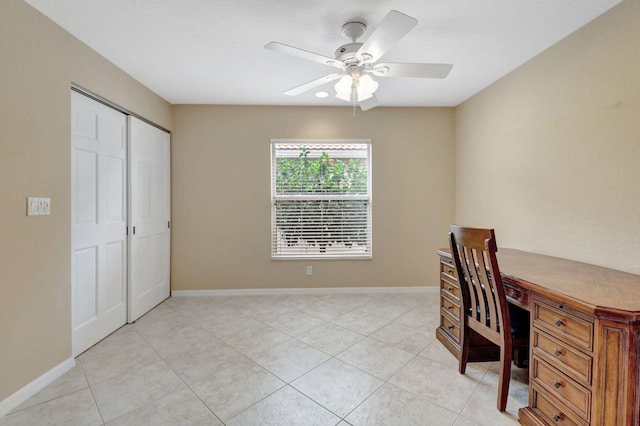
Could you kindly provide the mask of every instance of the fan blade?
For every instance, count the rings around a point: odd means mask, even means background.
[[[365,100],[360,102],[359,105],[362,111],[366,111],[375,107],[378,106],[378,101],[375,95],[375,94],[369,98]]]
[[[335,67],[344,70],[345,68],[344,64],[336,59],[325,56],[294,47],[277,42],[271,42],[263,46],[267,49],[278,52],[297,57],[303,59],[322,64]]]
[[[366,70],[372,72],[375,76],[384,77],[405,77],[428,78],[436,78],[441,79],[447,77],[453,66],[452,64],[420,63],[377,63],[375,66]]]
[[[374,62],[379,59],[404,36],[413,28],[417,25],[418,21],[416,19],[395,10],[391,10],[373,32],[360,48],[356,54],[357,58],[366,62]]]
[[[295,96],[335,80],[342,76],[341,72],[327,75],[315,80],[306,83],[283,92],[283,94],[291,96]]]

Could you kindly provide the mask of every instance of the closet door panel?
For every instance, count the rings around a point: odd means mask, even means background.
[[[130,117],[129,127],[130,131],[129,159],[130,171],[130,219],[131,231],[129,236],[130,242],[129,273],[129,308],[128,321],[132,322],[170,296],[170,138],[169,134],[134,117]]]
[[[75,357],[126,323],[126,291],[127,287],[126,274],[127,241],[126,232],[126,152],[127,122],[126,115],[76,92],[71,91],[72,119],[71,149],[72,223],[71,229],[72,267],[72,353]]]

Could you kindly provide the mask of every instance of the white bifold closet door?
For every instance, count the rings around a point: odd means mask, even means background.
[[[170,137],[168,133],[77,92],[71,90],[71,153],[71,178],[72,312],[72,355],[77,356],[126,323],[134,321],[170,295]]]
[[[72,277],[72,352],[75,357],[124,324],[127,318],[127,193],[127,119],[126,115],[78,93],[72,91],[71,135],[72,155],[71,179],[72,199],[71,213]]]
[[[129,285],[128,322],[132,322],[170,296],[170,135],[165,132],[134,117],[129,116],[129,189]]]

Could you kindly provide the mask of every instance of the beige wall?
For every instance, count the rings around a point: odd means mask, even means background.
[[[443,236],[453,215],[453,108],[377,108],[366,113],[357,111],[355,118],[350,107],[245,107],[223,106],[175,106],[174,111],[174,132],[172,138],[172,290],[360,286],[408,286],[437,285],[437,262],[434,252],[446,240]],[[270,255],[270,138],[370,138],[372,142],[373,185],[373,260],[272,261]],[[305,277],[305,265],[313,265],[313,276]]]
[[[0,219],[0,401],[18,390],[71,356],[70,246],[70,84],[74,82],[167,128],[171,128],[171,110],[169,105],[20,0],[1,0],[0,5],[0,171],[1,192]],[[52,197],[51,215],[46,217],[26,217],[26,196],[41,196]]]
[[[456,111],[456,221],[462,224],[495,227],[499,245],[573,259],[640,274],[640,38],[640,1],[627,0],[458,107]]]

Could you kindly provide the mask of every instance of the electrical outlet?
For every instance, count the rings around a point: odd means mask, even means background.
[[[308,265],[310,266],[306,266],[306,274],[307,276],[311,276],[312,274],[312,266]]]
[[[50,209],[51,199],[48,197],[27,197],[27,216],[35,216],[50,215]]]

